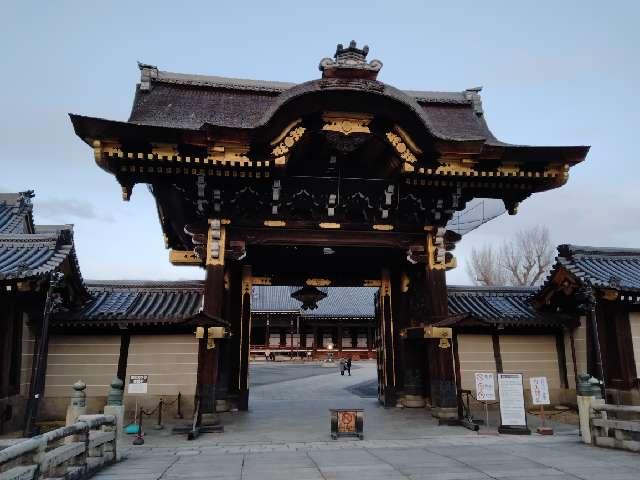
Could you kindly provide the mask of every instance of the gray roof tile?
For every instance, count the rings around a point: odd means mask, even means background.
[[[0,193],[0,234],[20,234],[33,233],[34,229],[32,217],[32,205],[29,195],[24,193]]]
[[[559,254],[556,258],[556,263],[548,279],[550,279],[559,268],[565,268],[582,282],[588,286],[607,288],[623,291],[640,291],[640,249],[632,249],[616,248],[581,246],[566,244],[558,247]]]
[[[198,313],[202,305],[203,284],[199,281],[164,281],[160,282],[144,281],[87,281],[86,286],[92,298],[82,308],[72,312],[64,312],[57,315],[55,323],[60,326],[68,325],[83,326],[109,326],[121,324],[146,325],[173,323],[186,319]]]
[[[465,286],[448,286],[448,298],[449,314],[454,315],[467,315],[471,318],[487,324],[498,326],[525,327],[554,327],[561,326],[567,319],[561,316],[535,310],[528,301],[536,291],[537,287],[493,287]]]
[[[66,230],[59,233],[31,234],[0,234],[0,280],[12,280],[39,276],[54,271],[70,256],[75,257],[73,242],[72,231]]]

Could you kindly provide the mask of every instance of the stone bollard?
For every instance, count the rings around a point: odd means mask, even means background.
[[[591,417],[591,405],[594,400],[594,396],[587,396],[577,395],[577,402],[579,417],[581,440],[582,438],[583,443],[591,444],[590,415]]]
[[[599,403],[605,403],[601,396],[601,392],[600,381],[590,375],[585,373],[578,374],[577,391],[577,401],[579,416],[580,428],[580,432],[583,442],[591,445],[592,441],[590,422],[592,414],[591,410],[593,405]]]
[[[124,420],[125,408],[123,404],[124,384],[122,380],[115,376],[111,383],[111,387],[107,399],[107,403],[104,409],[104,415],[113,415],[116,419],[116,449],[115,460],[119,461],[121,457],[120,452],[124,445]]]
[[[78,380],[72,387],[74,391],[71,397],[71,402],[67,409],[65,425],[69,426],[75,423],[78,417],[78,416],[87,414],[86,401],[86,392],[85,394],[86,384],[82,380]]]

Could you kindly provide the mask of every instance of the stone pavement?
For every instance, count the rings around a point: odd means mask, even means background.
[[[281,376],[271,366],[251,365],[253,387],[249,412],[222,414],[225,433],[205,435],[194,441],[171,435],[168,427],[160,431],[147,430],[144,447],[125,446],[126,460],[99,473],[95,478],[100,480],[213,479],[340,479],[345,478],[392,479],[544,479],[640,479],[640,455],[586,446],[578,442],[574,427],[559,431],[566,433],[551,437],[531,436],[501,436],[487,430],[481,436],[460,427],[439,427],[424,409],[383,409],[373,398],[360,398],[349,392],[348,387],[375,377],[375,365],[363,363],[350,377],[342,377],[332,370],[326,372],[294,370],[311,366],[282,365]],[[334,406],[365,407],[365,440],[328,440],[328,409]],[[270,377],[268,383],[261,384],[260,375]]]

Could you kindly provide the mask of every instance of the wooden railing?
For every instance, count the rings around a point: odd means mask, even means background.
[[[69,479],[80,479],[87,478],[104,466],[116,461],[116,418],[111,415],[81,415],[77,422],[19,442],[0,450],[0,480],[20,480],[58,478]]]
[[[636,452],[640,452],[640,406],[624,406],[604,404],[592,404],[593,415],[591,416],[590,423],[592,442],[595,445],[628,450]]]

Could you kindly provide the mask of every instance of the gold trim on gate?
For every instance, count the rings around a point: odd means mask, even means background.
[[[219,219],[209,219],[209,230],[207,235],[206,264],[208,266],[220,266],[224,265],[225,248],[226,238],[226,228],[221,223]]]
[[[309,286],[320,287],[328,286],[332,284],[331,280],[322,278],[308,278],[310,279],[306,279],[304,283]]]
[[[319,227],[323,229],[339,229],[341,228],[341,224],[339,223],[323,222],[319,224]]]
[[[264,222],[264,226],[271,227],[282,227],[286,226],[286,222],[281,220],[265,220]]]
[[[365,133],[370,134],[369,124],[373,118],[372,115],[357,113],[327,112],[322,115],[324,123],[322,130],[327,131],[332,131],[348,135],[354,133]]]
[[[198,254],[192,250],[177,250],[171,249],[169,252],[169,260],[172,265],[200,265],[202,261]]]

